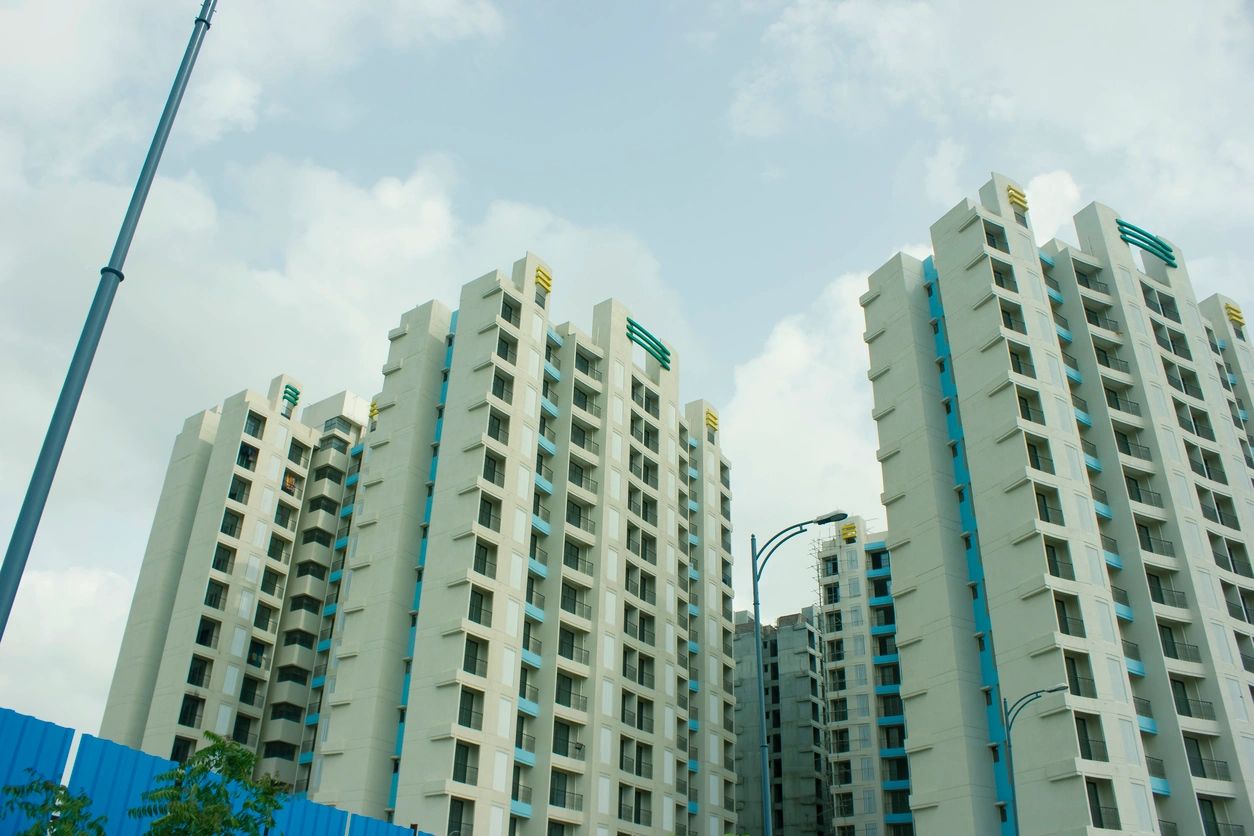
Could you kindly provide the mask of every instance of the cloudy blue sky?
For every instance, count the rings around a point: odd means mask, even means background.
[[[1027,185],[1038,238],[1069,237],[1069,214],[1096,198],[1181,245],[1201,296],[1220,290],[1249,302],[1254,169],[1254,11],[1240,0],[1189,3],[1067,0],[1044,5],[938,0],[661,0],[635,3],[456,0],[222,0],[137,239],[0,656],[0,703],[89,730],[96,728],[169,449],[183,417],[284,370],[303,379],[310,400],[347,387],[368,395],[378,387],[388,331],[403,311],[435,295],[451,302],[457,285],[534,250],[555,267],[557,314],[584,322],[593,303],[616,294],[682,354],[685,394],[718,402],[735,473],[739,589],[747,591],[746,538],[838,504],[882,521],[858,298],[868,273],[899,248],[923,249],[929,223],[999,170]],[[0,527],[7,538],[70,352],[189,30],[199,0],[0,0],[0,474]],[[771,616],[814,599],[804,545],[780,557],[763,592]]]

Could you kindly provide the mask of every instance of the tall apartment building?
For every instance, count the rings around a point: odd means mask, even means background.
[[[836,527],[836,536],[816,543],[816,569],[821,583],[817,622],[820,629],[828,738],[827,765],[831,793],[832,831],[837,836],[912,836],[914,830],[909,801],[911,786],[905,746],[906,720],[901,694],[901,674],[896,643],[896,616],[892,587],[892,566],[884,532],[868,533],[863,518],[852,517]]]
[[[297,784],[296,755],[306,737],[306,706],[315,702],[321,675],[316,642],[329,633],[338,573],[328,548],[351,510],[351,498],[341,511],[346,473],[352,470],[349,454],[367,420],[368,403],[346,392],[305,408],[298,421],[293,415],[300,396],[299,384],[286,375],[273,379],[267,395],[245,390],[215,408],[190,417],[176,440],[137,585],[102,723],[102,735],[158,755],[182,760],[195,749],[206,729],[258,749],[260,771]]]
[[[931,227],[933,255],[923,261],[899,254],[873,274],[863,300],[893,566],[893,588],[914,815],[920,833],[1011,834],[1011,787],[1001,703],[1062,682],[1067,686],[1028,705],[1013,728],[1013,766],[1023,834],[1122,832],[1235,836],[1254,828],[1254,725],[1250,721],[1254,660],[1254,581],[1246,535],[1254,525],[1254,496],[1247,410],[1254,367],[1240,312],[1229,299],[1196,300],[1178,247],[1094,203],[1074,217],[1080,247],[1055,240],[1037,249],[1023,188],[996,174],[975,201],[963,200]]]
[[[106,718],[105,732],[124,742],[140,734],[146,749],[167,755],[175,737],[196,738],[205,710],[231,724],[240,699],[220,687],[203,710],[179,713],[186,693],[202,698],[188,666],[201,621],[220,545],[234,549],[232,587],[254,582],[269,607],[283,603],[276,650],[250,651],[248,625],[268,622],[260,612],[240,616],[245,651],[274,674],[263,697],[262,769],[279,771],[315,800],[441,834],[723,833],[734,820],[734,764],[730,469],[720,451],[717,412],[706,402],[679,403],[678,357],[615,301],[595,307],[591,334],[549,320],[550,270],[530,254],[507,274],[492,272],[464,286],[455,312],[434,301],[408,312],[392,331],[382,390],[371,405],[345,414],[348,450],[324,451],[332,416],[293,432],[303,446],[290,471],[317,496],[282,523],[295,553],[290,562],[265,563],[266,541],[221,537],[223,505],[233,478],[248,478],[235,459],[240,437],[202,445],[195,427],[179,441],[149,549],[196,571],[182,576],[145,565],[117,678],[161,666],[165,708],[133,708],[144,685],[116,685],[119,719]],[[150,585],[187,600],[185,625],[149,613]],[[243,434],[250,407],[270,430],[286,424],[268,410],[229,402],[232,432]],[[186,525],[174,523],[200,493],[217,503]],[[268,437],[247,440],[265,463],[281,452]],[[181,460],[223,461],[219,470]]]
[[[767,734],[773,826],[776,836],[831,835],[831,801],[828,782],[828,733],[823,686],[822,641],[819,618],[813,607],[780,617],[775,624],[762,627],[762,653],[767,701]],[[736,612],[735,635],[735,724],[738,732],[736,755],[738,832],[757,832],[762,821],[758,682],[751,612]]]

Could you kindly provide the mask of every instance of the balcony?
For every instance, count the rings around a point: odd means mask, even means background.
[[[1069,679],[1069,692],[1073,695],[1088,698],[1097,698],[1097,693],[1095,685],[1095,681],[1091,678],[1079,676],[1071,676]]]
[[[581,794],[564,791],[555,787],[550,790],[549,802],[552,806],[577,811],[583,811],[583,797]]]
[[[1189,757],[1190,774],[1194,777],[1222,781],[1231,781],[1231,776],[1228,762],[1220,760]]]
[[[1038,502],[1038,516],[1041,521],[1058,525],[1065,525],[1062,510],[1057,507],[1044,502]]]
[[[1116,807],[1096,806],[1090,806],[1094,827],[1100,829],[1116,830],[1117,831],[1122,829],[1118,811]]]
[[[1168,658],[1181,661],[1194,662],[1201,662],[1201,656],[1200,651],[1197,645],[1193,644],[1175,641],[1163,641],[1163,654]]]
[[[1150,597],[1155,603],[1178,608],[1187,608],[1187,599],[1184,593],[1173,589],[1151,586],[1150,591]]]
[[[1181,697],[1175,697],[1174,701],[1178,715],[1189,718],[1205,720],[1216,720],[1216,715],[1212,702]]]
[[[1239,530],[1240,526],[1236,516],[1215,506],[1202,502],[1200,505],[1203,516],[1207,519],[1213,522],[1218,523],[1232,529]]]
[[[1165,507],[1161,493],[1129,484],[1129,498],[1133,501],[1154,507],[1161,508]]]
[[[1140,543],[1141,550],[1150,553],[1170,557],[1175,557],[1174,543],[1150,536],[1141,536]]]
[[[1108,406],[1112,409],[1131,415],[1140,417],[1142,414],[1142,408],[1139,402],[1133,401],[1108,392],[1106,398]]]

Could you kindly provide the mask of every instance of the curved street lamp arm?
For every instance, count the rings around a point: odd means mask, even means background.
[[[767,562],[778,547],[788,540],[808,530],[805,523],[800,523],[793,527],[795,530],[786,529],[776,534],[768,544],[775,543],[768,548],[759,549],[759,559],[757,571],[759,581],[762,576]],[[784,537],[776,542],[776,538],[788,531]]]
[[[781,530],[774,535],[761,546],[758,551],[759,557],[769,553],[772,549],[772,544],[779,544],[775,542],[783,535],[792,536],[810,524],[810,521],[804,521],[787,527]],[[794,529],[800,529],[795,532]]]

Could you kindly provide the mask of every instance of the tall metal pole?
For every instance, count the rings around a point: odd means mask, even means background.
[[[7,625],[25,567],[78,404],[116,292],[124,277],[123,268],[161,157],[203,41],[211,22],[218,0],[204,1],[150,146],[108,263],[100,272],[101,278],[72,358],[26,493],[0,571],[0,640]]]
[[[756,535],[751,535],[751,557],[754,627],[754,641],[759,707],[760,757],[760,786],[762,809],[762,836],[772,836],[773,817],[772,812],[772,804],[769,794],[769,758],[767,734],[765,678],[763,668],[759,582],[760,576]]]
[[[1013,826],[1015,836],[1020,836],[1019,811],[1017,801],[1017,790],[1013,762],[1011,731],[1013,720],[1009,715],[1008,701],[1002,697],[1003,725],[1005,729],[1005,744],[1006,766],[1009,778]]]

